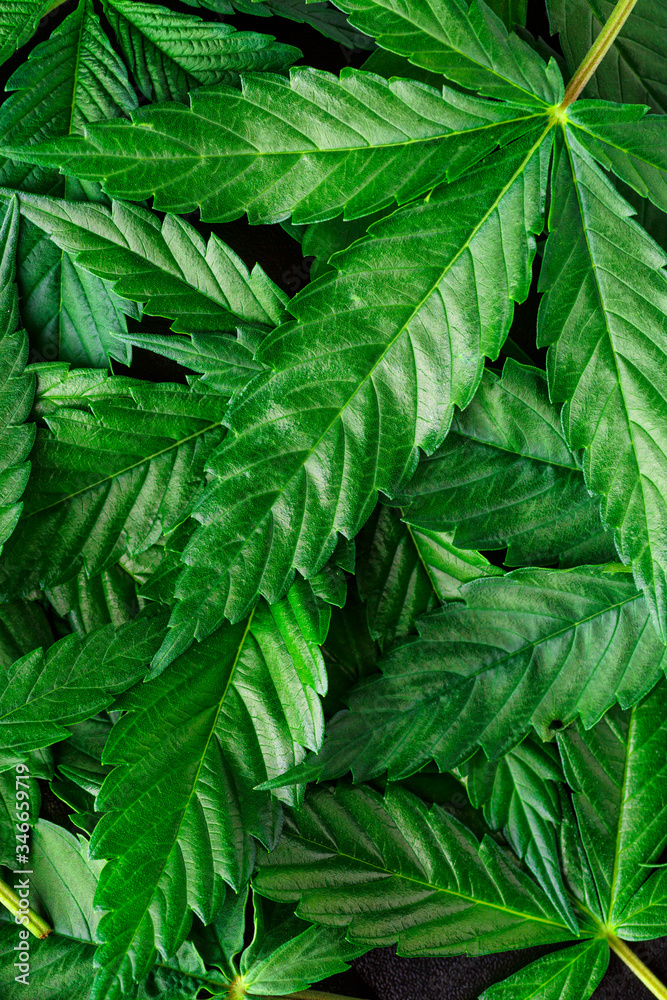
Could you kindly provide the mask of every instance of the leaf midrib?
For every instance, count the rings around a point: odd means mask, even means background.
[[[580,184],[574,161],[574,154],[569,142],[567,128],[563,126],[562,131],[564,144],[567,151],[573,187],[578,205],[583,237],[585,239],[590,269],[594,282],[606,336],[613,359],[616,382],[622,403],[628,435],[637,474],[637,482],[640,492],[646,530],[646,539],[645,548],[652,549],[648,528],[649,523],[644,486],[644,476],[640,468],[637,456],[638,452],[635,444],[634,426],[628,410],[618,362],[614,336],[608,320],[608,311],[598,276],[598,266],[589,239],[589,228],[580,191]],[[615,533],[619,528],[613,528]]]
[[[43,507],[34,510],[23,516],[20,520],[25,521],[36,515],[70,501],[75,497],[95,489],[103,484],[114,480],[128,472],[156,459],[162,455],[179,448],[188,442],[223,425],[222,419],[208,425],[192,434],[173,442],[169,446],[142,458],[135,462],[86,486]]]
[[[254,608],[248,618],[237,648],[235,657],[230,669],[226,684],[219,700],[217,710],[211,724],[205,746],[201,754],[196,774],[193,779],[191,791],[187,801],[183,807],[178,827],[174,834],[172,846],[164,858],[159,875],[155,878],[148,903],[141,911],[139,918],[134,925],[128,946],[123,948],[121,957],[129,954],[133,947],[138,930],[154,898],[155,892],[173,851],[178,842],[182,827],[186,817],[199,782],[200,775],[212,740],[215,734],[218,720],[234,677],[238,663],[248,635],[254,614]],[[119,955],[116,951],[112,962],[117,965]],[[103,965],[100,969],[100,974],[106,971]],[[117,971],[113,971],[114,979],[117,975]],[[107,946],[113,945],[110,941]],[[120,761],[119,766],[124,762]]]
[[[532,921],[562,928],[570,934],[572,933],[565,923],[542,917],[537,917],[512,908],[483,900],[477,899],[464,893],[455,891],[399,872],[393,871],[381,865],[377,865],[342,851],[337,846],[334,852],[331,847],[305,837],[300,834],[290,833],[293,838],[310,845],[317,847],[320,851],[353,861],[360,865],[380,872],[390,877],[396,877],[436,892],[442,892],[467,901],[474,905],[488,907],[511,915],[520,917],[527,921]]]
[[[200,154],[182,140],[170,135],[168,137],[170,142],[181,146],[188,151],[189,156],[179,156],[177,162],[185,162],[189,158],[198,163],[213,161],[225,161],[231,158],[249,157],[254,160],[269,157],[273,160],[279,157],[338,155],[365,151],[370,152],[386,149],[402,148],[422,144],[432,143],[462,136],[468,136],[497,127],[508,126],[521,122],[545,118],[541,112],[535,111],[524,116],[491,122],[465,130],[453,130],[428,136],[375,144],[367,142],[356,146],[323,148],[312,146],[304,149],[272,150],[263,151],[257,148],[227,152],[217,152],[213,154]],[[157,135],[162,133],[147,120],[142,120],[123,126],[133,128],[143,128]],[[175,160],[172,152],[159,156],[151,156],[151,163],[159,162],[161,158],[170,163]],[[205,123],[220,127],[221,123],[213,121],[191,110],[190,114]],[[86,138],[91,142],[94,138],[94,132]],[[222,123],[223,128],[235,135],[226,125]],[[80,157],[86,154],[75,152],[74,156]],[[253,106],[262,107],[255,102]],[[11,153],[11,147],[5,151]],[[126,159],[134,159],[128,155]],[[247,104],[253,103],[246,99]]]
[[[474,228],[464,243],[439,274],[437,279],[411,312],[409,316],[378,357],[371,368],[340,407],[310,449],[306,451],[298,467],[286,481],[282,488],[276,492],[276,499],[272,502],[274,507],[278,497],[282,497],[292,481],[300,472],[317,449],[322,441],[369,380],[424,305],[437,289],[447,274],[467,249],[479,231],[498,206],[532,159],[553,126],[550,122],[530,149],[513,175],[494,200],[491,206]],[[247,434],[252,434],[255,428],[252,424],[247,431],[240,433],[234,431],[234,440],[238,441]],[[277,415],[275,422],[283,418]]]

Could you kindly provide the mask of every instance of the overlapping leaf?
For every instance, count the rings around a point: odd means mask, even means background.
[[[558,737],[566,778],[575,791],[573,802],[584,847],[597,891],[598,909],[595,914],[606,926],[617,928],[629,919],[624,914],[635,910],[637,893],[667,843],[665,788],[667,784],[667,722],[664,715],[665,682],[628,713],[613,709],[592,730],[584,731],[579,725],[565,730]],[[625,927],[619,933],[625,935]]]
[[[253,869],[255,837],[271,848],[279,832],[281,808],[276,797],[252,790],[261,780],[275,776],[302,757],[300,746],[315,747],[320,744],[323,722],[318,694],[325,693],[326,677],[318,647],[326,633],[317,610],[304,601],[302,588],[295,588],[284,600],[273,606],[260,605],[248,621],[233,626],[228,624],[196,649],[178,657],[162,675],[127,694],[121,702],[125,714],[113,729],[105,748],[104,761],[117,765],[104,784],[96,805],[106,813],[92,835],[94,856],[114,858],[103,871],[96,902],[110,912],[100,920],[100,970],[92,997],[115,997],[150,970],[157,948],[165,957],[177,951],[189,928],[192,909],[207,923],[214,919],[224,898],[225,882],[241,888]],[[286,790],[280,797],[295,803],[295,792]],[[132,875],[141,870],[140,881]]]
[[[53,932],[43,941],[31,942],[29,985],[43,996],[67,996],[68,1000],[88,1000],[95,976],[95,934],[100,915],[94,908],[94,897],[103,863],[89,858],[87,841],[47,821],[40,820],[33,835],[30,879],[34,905],[38,898],[53,927]],[[209,973],[192,945],[187,942],[173,959],[163,963],[139,987],[136,1000],[148,1000],[157,994],[165,1000],[182,1000],[197,996],[202,987],[208,985],[214,990],[221,989],[220,978],[215,972]],[[14,965],[18,935],[16,925],[3,923],[0,927],[0,985],[7,1000],[18,1000],[25,995],[25,982],[16,982]]]
[[[183,0],[190,6],[206,7],[222,14],[232,14],[235,10],[240,13],[266,17],[281,16],[299,23],[309,24],[325,36],[347,47],[365,49],[372,48],[374,43],[370,38],[352,27],[343,13],[325,2],[313,2],[313,0]]]
[[[605,531],[600,521],[599,500],[589,495],[579,464],[569,449],[561,428],[559,410],[549,402],[545,375],[538,370],[506,360],[501,379],[487,370],[471,405],[455,417],[451,432],[437,452],[422,461],[404,493],[396,499],[403,505],[405,521],[419,528],[452,531],[455,545],[483,550],[507,547],[507,566],[559,563],[562,567],[617,559],[611,534]]]
[[[52,5],[52,0],[1,0],[0,5],[0,63],[5,62],[15,50],[28,41],[33,34],[41,18]]]
[[[291,907],[273,905],[256,894],[252,896],[255,927],[255,934],[249,946],[243,950],[246,909],[249,891],[246,887],[240,894],[228,893],[223,907],[215,922],[195,937],[199,951],[206,962],[219,968],[231,995],[236,990],[246,996],[284,995],[307,989],[312,983],[345,970],[351,960],[364,950],[345,940],[345,931],[341,928],[308,925],[293,915]]]
[[[19,600],[0,603],[0,667],[5,668],[25,654],[38,647],[47,648],[54,639],[42,606],[38,602]]]
[[[430,810],[409,792],[391,786],[384,798],[366,787],[351,789],[340,786],[333,793],[327,788],[310,795],[306,805],[293,820],[288,820],[279,847],[263,860],[254,884],[259,892],[279,901],[298,901],[299,915],[326,925],[347,926],[350,941],[372,947],[397,943],[399,955],[476,955],[535,944],[569,940],[574,936],[542,890],[488,837],[480,843],[466,828],[436,804]]]
[[[468,89],[530,107],[557,104],[561,94],[560,74],[555,64],[551,62],[545,74],[543,61],[531,47],[514,33],[509,35],[498,18],[482,0],[474,0],[470,5],[463,0],[423,0],[407,7],[398,0],[341,0],[337,5],[349,15],[351,23],[376,39],[382,47],[403,56],[416,65],[438,73]]]
[[[225,86],[193,92],[189,109],[176,102],[142,110],[129,122],[110,122],[85,132],[87,137],[41,143],[38,149],[16,150],[16,155],[34,162],[53,163],[80,177],[101,180],[106,191],[116,197],[139,199],[153,195],[156,208],[186,213],[199,206],[204,220],[226,221],[247,212],[252,222],[276,222],[291,215],[300,223],[334,217],[344,210],[349,219],[411,198],[469,167],[491,150],[542,121],[545,105],[530,109],[469,97],[446,87],[441,93],[409,80],[385,80],[365,72],[345,68],[339,77],[309,68],[293,69],[289,79],[271,74],[249,74],[242,80],[242,90]]]
[[[432,758],[443,771],[464,762],[479,744],[492,759],[512,749],[533,726],[544,739],[580,715],[584,726],[592,726],[617,699],[624,707],[635,703],[663,676],[667,653],[652,627],[646,602],[626,574],[591,567],[568,571],[527,569],[467,584],[462,591],[467,606],[453,604],[419,619],[420,637],[395,648],[381,664],[383,678],[369,680],[349,695],[350,712],[338,715],[329,726],[322,752],[280,780],[301,781],[337,777],[351,769],[357,781],[374,777],[387,770],[393,779],[411,774]]]
[[[359,591],[366,604],[368,621],[372,635],[383,647],[414,632],[416,618],[446,601],[459,598],[462,583],[487,575],[502,575],[502,570],[491,565],[479,552],[460,549],[453,545],[451,534],[415,528],[401,521],[397,513],[387,508],[381,508],[366,529],[366,544],[360,546],[357,573]]]
[[[558,845],[558,829],[562,818],[558,783],[563,781],[562,769],[557,754],[551,747],[540,744],[529,738],[499,760],[489,761],[481,750],[461,767],[472,804],[484,807],[484,817],[493,831],[502,830],[517,857],[522,859],[558,909],[566,923],[576,931],[577,924],[562,876]]]
[[[0,229],[0,550],[14,529],[22,510],[21,500],[30,472],[28,457],[34,440],[35,425],[27,422],[35,390],[35,377],[25,371],[28,349],[25,333],[17,329],[19,319],[17,290],[15,283],[15,260],[18,231],[18,213],[16,201],[12,199]]]
[[[4,553],[4,588],[25,593],[35,586],[56,586],[74,577],[82,566],[90,576],[115,563],[124,551],[142,552],[186,517],[203,485],[206,460],[223,435],[221,421],[227,398],[172,384],[134,386],[129,379],[125,396],[117,395],[86,404],[80,399],[80,409],[64,407],[46,418],[48,429],[39,431],[32,457],[33,470],[28,488],[23,515]]]
[[[91,578],[82,570],[74,577],[45,594],[60,617],[68,619],[73,631],[82,636],[109,623],[117,627],[129,621],[138,613],[140,606],[134,579],[119,565],[113,565]]]
[[[91,0],[83,0],[48,39],[35,47],[27,61],[11,76],[7,88],[16,91],[0,108],[0,132],[8,142],[22,149],[47,138],[80,133],[85,123],[122,116],[138,106],[121,59],[115,54],[100,25]],[[47,357],[98,365],[107,365],[110,351],[124,363],[129,359],[123,345],[112,337],[126,330],[125,314],[136,315],[135,305],[117,297],[102,281],[81,271],[33,225],[23,222],[19,252],[19,283],[24,321],[35,346]],[[25,191],[60,194],[75,200],[100,199],[98,186],[89,184],[85,192],[76,180],[59,178],[51,171],[30,169],[10,159],[0,168],[0,184]]]
[[[98,204],[88,204],[26,194],[20,200],[22,214],[45,231],[58,246],[75,256],[77,265],[111,282],[118,294],[134,301],[142,301],[146,314],[165,316],[173,321],[172,330],[183,332],[234,330],[241,323],[274,326],[282,320],[286,297],[257,265],[250,273],[235,253],[213,233],[207,243],[189,223],[175,216],[167,216],[162,223],[155,214],[139,206],[113,201],[111,208]]]
[[[667,515],[667,463],[663,430],[657,415],[667,403],[667,384],[661,374],[667,363],[667,278],[663,270],[667,257],[631,218],[632,211],[579,143],[575,132],[567,129],[555,163],[549,238],[539,284],[544,293],[538,327],[540,344],[550,344],[548,368],[552,398],[564,403],[563,424],[570,448],[584,450],[584,468],[587,488],[603,495],[602,522],[615,530],[616,545],[624,562],[632,561],[637,583],[645,589],[659,634],[666,635],[667,607],[667,551],[663,542]]]
[[[65,725],[91,717],[111,704],[115,695],[130,687],[146,675],[150,659],[162,638],[166,621],[164,612],[157,613],[153,610],[144,612],[134,621],[116,630],[109,625],[82,638],[72,635],[60,639],[45,652],[37,649],[13,663],[3,680],[0,696],[0,729],[3,748],[21,753],[47,746],[69,737],[70,733]]]
[[[335,546],[338,531],[351,539],[372,511],[378,488],[391,496],[413,472],[419,446],[430,453],[444,439],[455,404],[467,405],[481,376],[483,354],[496,356],[512,318],[512,299],[522,299],[527,292],[534,231],[541,227],[542,169],[549,146],[539,130],[493,156],[465,179],[435,192],[428,202],[403,209],[373,227],[372,234],[336,258],[338,273],[314,283],[289,304],[298,321],[281,327],[263,341],[258,359],[277,370],[257,377],[231,407],[227,418],[235,432],[208,464],[217,477],[194,512],[201,525],[183,553],[188,566],[179,583],[173,625],[200,639],[220,624],[224,616],[239,619],[261,594],[273,601],[283,592],[296,567],[305,577],[317,572]],[[489,295],[482,300],[464,298],[477,268],[487,268]],[[498,254],[498,236],[502,232],[504,251]]]
[[[289,66],[302,54],[295,47],[276,42],[274,37],[253,32],[238,32],[232,25],[216,22],[204,22],[197,16],[177,13],[157,3],[141,3],[134,0],[102,0],[105,14],[114,31],[124,57],[145,97],[153,101],[184,100],[190,90],[202,85],[210,85],[237,80],[239,73],[252,70],[278,71]]]

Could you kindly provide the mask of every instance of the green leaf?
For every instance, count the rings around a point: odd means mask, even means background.
[[[145,97],[150,101],[185,100],[189,91],[201,85],[209,86],[223,82],[228,83],[238,80],[239,73],[254,70],[284,70],[302,55],[294,46],[277,43],[274,37],[253,32],[238,32],[229,24],[203,21],[197,16],[177,13],[159,4],[136,2],[132,0],[103,0],[103,9],[113,29],[124,57]]]
[[[95,974],[93,942],[100,916],[94,907],[94,896],[103,863],[90,859],[86,840],[42,819],[38,823],[33,834],[31,864],[31,903],[39,900],[54,929],[45,940],[30,943],[28,984],[46,1000],[89,1000]],[[217,991],[219,978],[215,973],[208,973],[192,945],[187,942],[173,959],[160,965],[139,988],[135,1000],[148,1000],[158,995],[164,1000],[183,1000],[197,995],[202,986],[209,985]],[[2,922],[0,927],[0,986],[6,1000],[21,1000],[25,995],[25,982],[14,979],[18,971],[14,966],[19,931],[16,925]]]
[[[502,23],[482,0],[475,0],[469,5],[463,0],[422,0],[407,7],[397,0],[341,0],[336,4],[349,15],[351,23],[376,39],[381,47],[408,58],[415,65],[437,73],[470,90],[530,107],[558,104],[562,96],[560,75],[554,62],[546,67],[540,56],[524,41],[515,34],[508,34]]]
[[[9,670],[0,693],[0,727],[2,747],[21,753],[53,744],[71,736],[65,726],[91,717],[111,705],[115,696],[145,676],[150,659],[164,633],[165,614],[152,612],[143,612],[135,621],[116,630],[111,626],[107,626],[82,638],[70,635],[58,640],[44,654],[39,648],[16,661]]]
[[[245,623],[226,625],[197,648],[179,656],[162,675],[128,693],[120,703],[124,712],[105,745],[104,762],[116,764],[97,798],[97,808],[106,812],[93,833],[92,854],[114,858],[104,870],[95,903],[109,911],[100,921],[100,969],[92,997],[115,997],[149,972],[157,948],[164,957],[174,953],[188,934],[192,909],[206,924],[215,918],[224,898],[224,882],[239,889],[252,873],[255,852],[253,836],[271,848],[279,833],[281,807],[277,797],[253,791],[254,786],[297,762],[304,755],[299,746],[319,747],[324,722],[318,695],[326,691],[326,677],[318,647],[327,629],[303,604],[299,590],[273,606],[261,605]],[[300,793],[285,789],[280,798],[295,803]]]
[[[344,928],[308,925],[293,915],[292,908],[272,904],[253,893],[255,916],[255,934],[252,942],[240,957],[240,979],[249,996],[284,995],[306,989],[314,983],[346,970],[351,960],[367,950],[346,940]]]
[[[622,31],[589,81],[585,92],[587,96],[631,104],[647,104],[656,111],[663,113],[667,110],[667,63],[665,59],[663,42],[667,28],[667,12],[661,0],[639,0],[636,9],[623,25]],[[560,40],[572,72],[579,65],[614,8],[614,0],[546,0],[552,31],[560,33]]]
[[[328,788],[313,793],[294,819],[287,819],[279,846],[262,861],[253,885],[262,894],[281,902],[299,900],[298,915],[326,925],[348,926],[348,940],[370,948],[398,943],[398,955],[443,956],[461,954],[477,955],[536,944],[570,940],[573,936],[543,891],[488,837],[480,843],[466,828],[436,804],[429,809],[409,792],[391,786],[384,797],[366,787],[350,789],[340,785],[333,793]]]
[[[667,404],[667,385],[659,374],[667,364],[667,280],[663,268],[667,257],[630,217],[633,211],[613,188],[568,127],[554,165],[549,237],[539,284],[543,292],[538,329],[539,344],[550,344],[547,362],[552,399],[566,403],[561,419],[571,450],[584,449],[584,470],[587,488],[602,497],[602,523],[614,529],[616,544],[623,563],[632,562],[636,581],[645,591],[659,635],[667,636],[667,562],[662,527],[667,511],[667,461],[660,423],[647,417]],[[632,274],[630,282],[618,277]]]
[[[648,879],[634,895],[625,908],[619,915],[616,930],[626,941],[643,941],[663,937],[667,916],[667,873],[662,867]]]
[[[123,552],[142,552],[186,517],[204,482],[207,458],[223,436],[221,421],[226,403],[225,397],[200,393],[181,385],[133,385],[129,379],[125,386],[128,396],[113,395],[86,403],[85,397],[79,400],[80,409],[64,407],[46,417],[48,430],[39,430],[32,456],[33,470],[27,491],[24,514],[4,552],[5,587],[28,591],[35,586],[54,587],[76,576],[82,566],[90,577],[115,564]],[[110,381],[124,382],[122,376]]]
[[[30,472],[30,466],[27,460],[35,437],[35,425],[27,422],[35,390],[35,377],[25,371],[28,349],[25,333],[18,331],[18,297],[15,282],[15,259],[18,228],[18,205],[13,198],[0,227],[0,488],[1,492],[0,515],[0,551],[15,528],[23,507],[21,500]]]
[[[52,632],[41,605],[35,601],[21,600],[0,603],[0,667],[5,668],[25,654],[38,647],[47,648],[53,641]]]
[[[506,27],[510,30],[516,25],[520,25],[525,26],[527,12],[528,0],[489,0],[488,6],[502,20]]]
[[[331,218],[342,212],[350,219],[408,200],[473,167],[486,154],[536,126],[546,124],[542,108],[530,109],[474,98],[445,87],[441,93],[412,80],[386,80],[366,72],[345,68],[339,77],[306,67],[293,69],[288,78],[270,74],[244,76],[241,89],[221,86],[192,93],[190,109],[175,103],[140,110],[131,122],[111,121],[86,130],[85,138],[57,139],[34,148],[10,150],[21,159],[58,166],[82,178],[102,180],[104,190],[115,197],[137,199],[153,196],[156,209],[186,213],[200,206],[202,219],[227,222],[247,212],[250,223],[277,222],[292,215],[296,224]]]
[[[254,356],[260,339],[255,328],[240,327],[237,337],[220,333],[196,333],[189,335],[177,336],[135,332],[122,336],[126,343],[139,347],[175,361],[183,367],[202,374],[201,382],[220,392],[231,396],[237,390],[243,387],[264,367]]]
[[[580,466],[568,447],[561,427],[559,409],[549,402],[545,375],[537,369],[524,367],[509,359],[505,363],[501,379],[487,369],[471,406],[455,416],[450,434],[436,453],[422,460],[403,494],[396,498],[404,508],[404,519],[414,526],[434,530],[453,531],[452,542],[467,549],[508,549],[505,562],[508,566],[559,563],[562,567],[617,559],[611,533],[605,531],[600,521],[599,501],[588,493]]]
[[[41,794],[38,782],[31,774],[19,774],[13,766],[3,764],[0,773],[0,863],[11,869],[20,868],[21,863],[29,860],[22,848],[26,846],[26,842],[21,843],[16,839],[19,832],[17,821],[17,812],[24,810],[29,814],[28,822],[33,825],[39,815],[41,803]],[[17,801],[17,794],[19,790],[26,798]],[[21,851],[17,850],[20,845]]]
[[[577,925],[561,872],[557,832],[562,818],[558,783],[563,781],[563,774],[556,754],[548,747],[528,738],[498,761],[489,761],[480,749],[461,769],[472,804],[484,807],[484,816],[491,830],[502,831],[517,857],[524,861],[535,878],[549,896],[566,923],[576,932]]]
[[[72,202],[22,193],[19,201],[22,214],[45,231],[60,248],[73,255],[77,265],[113,283],[117,294],[144,303],[143,311],[148,315],[167,316],[175,332],[233,331],[239,323],[274,326],[283,319],[286,297],[257,265],[250,273],[238,256],[214,234],[206,242],[188,222],[169,214],[161,224],[157,215],[139,206],[113,201],[111,208],[99,204]],[[6,198],[10,192],[0,192]]]
[[[266,0],[262,3],[252,0],[252,4],[235,0],[229,0],[239,11],[256,15],[266,12],[268,16],[280,16],[299,23],[305,23],[319,31],[322,35],[335,41],[347,48],[370,49],[374,46],[373,40],[353,27],[342,12],[325,3],[314,2],[308,0]]]
[[[451,542],[452,535],[416,529],[402,522],[396,513],[381,507],[366,531],[368,539],[367,549],[360,549],[357,576],[360,595],[366,601],[368,621],[371,634],[384,649],[395,640],[414,633],[416,618],[447,600],[459,598],[462,583],[486,575],[501,575],[503,571],[492,566],[477,552],[457,549]]]
[[[404,208],[373,226],[369,236],[335,258],[338,274],[318,280],[289,303],[297,322],[283,325],[263,341],[258,357],[275,371],[260,374],[232,404],[226,417],[234,432],[208,463],[215,477],[193,514],[201,523],[183,554],[188,567],[179,581],[172,625],[202,639],[226,617],[236,620],[252,606],[260,593],[272,602],[284,592],[296,567],[306,578],[317,572],[333,549],[339,532],[352,539],[371,512],[379,489],[392,496],[414,472],[419,448],[431,453],[445,437],[455,405],[467,406],[483,371],[483,355],[496,356],[512,319],[513,302],[527,294],[534,243],[532,234],[541,228],[542,171],[550,140],[537,131],[498,152],[466,178],[434,192],[429,201]],[[488,272],[484,296],[478,299],[471,285],[478,268]],[[243,476],[243,496],[239,498],[238,477]]]
[[[34,33],[41,18],[54,5],[53,0],[1,0],[0,5],[0,64],[8,60],[15,50],[27,42]]]
[[[202,6],[223,14],[233,14],[235,9],[240,13],[263,17],[280,16],[296,22],[309,24],[325,36],[348,48],[370,49],[375,45],[372,39],[352,27],[343,13],[326,3],[308,0],[245,0],[183,0],[190,6]]]
[[[665,761],[667,754],[667,721],[664,716],[665,683],[661,682],[642,702],[626,713],[614,708],[592,729],[586,731],[577,725],[557,734],[567,780],[575,791],[573,802],[583,843],[596,886],[599,910],[596,914],[607,927],[619,927],[625,909],[634,907],[636,894],[648,874],[645,865],[657,862],[667,842],[665,791]]]
[[[123,63],[115,54],[104,33],[94,12],[92,0],[80,0],[76,8],[53,32],[48,39],[35,46],[26,61],[12,74],[7,83],[7,90],[16,91],[3,102],[0,112],[3,138],[18,146],[29,145],[52,137],[82,133],[84,126],[101,118],[120,117],[137,108],[137,99],[129,83]]]
[[[284,228],[301,243],[304,257],[314,257],[315,259],[310,266],[308,276],[311,281],[325,273],[335,270],[335,266],[329,262],[333,254],[346,249],[357,240],[366,236],[369,226],[390,213],[388,209],[352,220],[346,220],[341,216],[322,222],[299,226],[283,223]],[[294,275],[295,284],[294,291],[299,291],[302,286],[299,275]],[[304,260],[304,267],[308,266]]]
[[[480,996],[480,1000],[588,1000],[604,976],[609,962],[609,948],[606,942],[600,939],[585,942],[540,958],[517,972],[502,982],[490,987]]]
[[[380,665],[384,676],[361,685],[348,699],[352,712],[339,715],[330,725],[322,752],[279,780],[283,783],[334,778],[351,769],[357,781],[371,779],[386,770],[393,779],[409,776],[432,758],[443,771],[465,761],[479,745],[492,760],[514,748],[533,726],[544,740],[579,716],[585,728],[594,725],[617,699],[624,708],[637,702],[662,677],[667,653],[651,627],[647,604],[626,573],[605,573],[604,568],[583,567],[575,571],[520,569],[503,577],[475,580],[461,590],[467,605],[451,604],[418,620],[420,637],[395,648]]]
[[[247,948],[243,950],[245,914],[249,891],[247,887],[238,894],[228,893],[223,908],[214,923],[195,934],[195,941],[206,962],[221,968],[230,996],[281,996],[306,989],[313,983],[346,970],[351,960],[366,950],[346,941],[344,929],[321,926],[309,926],[293,914],[291,907],[275,905],[257,895],[252,895],[254,918],[254,936]]]
[[[661,210],[667,210],[667,157],[665,150],[667,135],[667,119],[656,115],[646,115],[646,107],[630,106],[621,107],[592,101],[578,101],[568,111],[568,125],[581,145],[591,153],[598,163],[614,173],[644,198],[648,196]]]
[[[71,733],[68,738],[56,746],[55,753],[57,760],[57,777],[51,782],[51,791],[75,811],[69,818],[75,825],[91,833],[101,815],[96,808],[95,800],[104,779],[112,768],[101,763],[104,747],[113,726],[108,714],[102,714],[67,727]]]
[[[113,565],[95,576],[89,577],[83,570],[66,582],[46,592],[46,596],[60,617],[68,619],[72,631],[82,635],[108,624],[118,627],[133,619],[140,609],[140,605],[134,581],[119,565]]]
[[[83,0],[48,39],[35,47],[27,61],[10,77],[7,87],[16,91],[0,108],[0,134],[20,149],[52,137],[81,133],[84,125],[98,119],[119,117],[137,108],[137,101],[120,58],[114,52],[101,27],[90,0]],[[57,357],[83,364],[107,365],[110,352],[126,363],[128,358],[113,341],[113,334],[126,330],[125,314],[134,315],[134,305],[115,296],[102,281],[78,270],[69,258],[28,223],[23,223],[19,253],[19,281],[24,319],[34,346],[47,357]],[[0,184],[41,193],[59,193],[73,199],[100,199],[93,187],[85,193],[73,179],[60,180],[42,171],[27,171],[24,165],[7,160],[0,171]]]

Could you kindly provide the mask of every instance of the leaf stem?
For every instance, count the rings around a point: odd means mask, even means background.
[[[614,934],[608,931],[606,937],[610,947],[632,971],[637,977],[649,990],[653,995],[661,1000],[667,1000],[667,989],[654,974],[638,957],[628,946],[625,942],[621,940]]]
[[[20,922],[27,930],[40,939],[44,939],[51,933],[52,929],[41,917],[30,908],[26,909],[25,905],[14,891],[0,878],[0,903],[16,917],[20,914],[24,914]]]
[[[558,110],[564,111],[570,104],[576,100],[612,45],[638,0],[619,0],[610,16],[570,81]]]

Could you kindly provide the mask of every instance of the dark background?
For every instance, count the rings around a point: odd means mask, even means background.
[[[476,958],[432,959],[398,958],[392,948],[374,950],[354,962],[352,969],[318,984],[320,989],[364,1000],[476,1000],[484,989],[553,949],[536,948]],[[291,296],[307,283],[309,260],[304,261],[300,245],[278,225],[252,227],[244,219],[221,225],[200,225],[196,212],[187,219],[205,235],[214,232],[236,251],[248,266],[258,263]],[[304,54],[303,63],[336,73],[349,64],[360,68],[369,53],[347,49],[309,27],[281,18],[268,18],[236,15],[229,19],[239,30],[251,30],[274,35],[278,40],[298,46]],[[613,953],[608,971],[594,995],[594,1000],[649,1000],[651,994]],[[534,289],[525,303],[517,307],[510,337],[537,364],[544,367],[544,352],[535,349],[535,325],[539,297]],[[114,362],[114,371],[153,381],[185,381],[182,369],[167,360],[136,348],[131,370]],[[75,1],[70,0],[44,19],[35,38],[0,68],[0,83],[3,89],[12,72],[24,61],[33,46],[48,36],[72,9]],[[667,937],[655,941],[632,944],[633,950],[663,981],[667,981]],[[528,28],[535,37],[542,37],[560,54],[557,38],[550,37],[543,0],[529,0]],[[43,784],[45,816],[70,827],[65,805]],[[170,8],[210,20],[219,18],[214,13],[169,0]],[[140,325],[145,332],[167,333],[170,324],[148,316]],[[495,562],[502,564],[502,553],[486,553]]]

